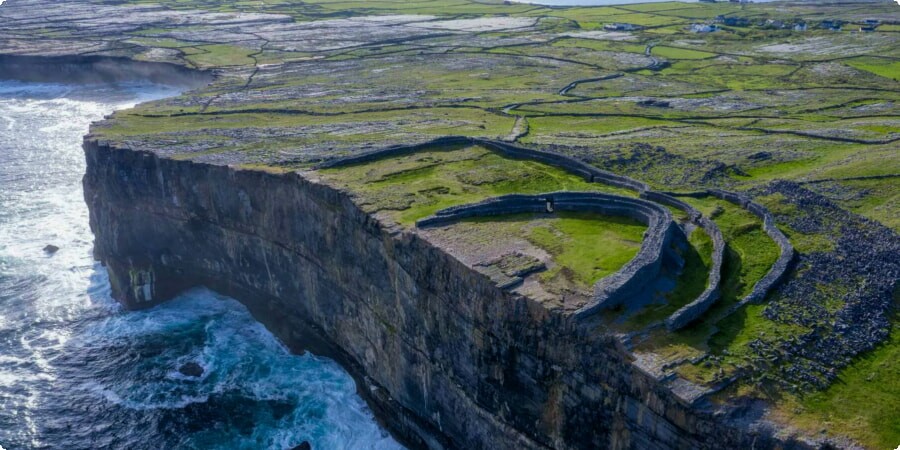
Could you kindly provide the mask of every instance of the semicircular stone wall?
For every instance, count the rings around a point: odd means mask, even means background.
[[[574,211],[591,212],[613,216],[623,216],[636,220],[648,226],[641,247],[636,256],[618,271],[598,281],[595,285],[591,301],[574,313],[576,317],[586,317],[602,309],[618,306],[633,298],[647,285],[657,278],[675,240],[683,243],[684,238],[668,209],[657,204],[642,199],[599,193],[563,191],[536,195],[507,195],[488,199],[477,203],[447,208],[417,222],[419,228],[448,224],[465,218],[523,213],[551,213],[555,211]]]
[[[789,273],[795,252],[787,237],[778,229],[772,216],[764,207],[739,194],[718,189],[712,189],[689,193],[672,193],[653,191],[647,184],[629,177],[605,171],[572,157],[551,151],[534,149],[491,139],[460,136],[444,136],[428,142],[414,145],[398,145],[323,162],[317,168],[331,168],[368,162],[389,157],[401,156],[441,146],[478,145],[510,158],[538,161],[583,177],[589,181],[631,190],[639,194],[639,199],[600,193],[558,192],[534,196],[513,194],[489,199],[476,203],[448,208],[418,222],[418,226],[428,226],[480,215],[491,215],[546,211],[548,199],[552,197],[553,206],[559,210],[588,211],[631,217],[649,226],[638,255],[617,272],[596,282],[592,301],[574,313],[576,318],[585,318],[602,309],[624,304],[638,295],[645,284],[659,275],[660,267],[674,235],[684,238],[667,207],[684,211],[689,221],[709,235],[713,245],[710,269],[706,288],[698,297],[669,316],[664,325],[671,331],[680,329],[699,319],[719,300],[723,261],[727,243],[716,223],[688,203],[675,197],[682,196],[699,198],[713,196],[733,203],[751,212],[762,220],[765,232],[774,240],[781,250],[779,258],[766,275],[754,285],[751,293],[723,314],[727,315],[748,303],[762,301]]]

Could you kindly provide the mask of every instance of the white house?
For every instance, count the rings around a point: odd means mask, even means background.
[[[690,31],[696,33],[708,33],[718,31],[719,27],[715,25],[705,24],[692,24],[689,28]]]

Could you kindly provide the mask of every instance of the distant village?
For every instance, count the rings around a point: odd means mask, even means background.
[[[790,20],[765,19],[757,20],[744,17],[719,15],[709,23],[694,23],[684,28],[695,33],[710,33],[722,30],[722,26],[733,27],[749,27],[753,26],[765,29],[779,29],[784,30],[789,29],[800,32],[806,31],[810,25],[802,19]],[[874,32],[880,24],[878,20],[868,19],[858,23],[850,23],[839,20],[829,20],[821,20],[816,26],[817,28],[834,31],[842,31],[845,26],[858,27],[858,32]],[[615,22],[604,25],[604,31],[638,31],[645,27],[636,24]],[[733,2],[739,1],[743,2],[745,0],[729,0]],[[712,3],[712,0],[705,0]]]

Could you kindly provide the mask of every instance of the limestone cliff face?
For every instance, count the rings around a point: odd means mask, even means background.
[[[694,410],[657,385],[657,381],[635,368],[615,339],[591,332],[527,299],[501,291],[491,281],[412,232],[388,228],[359,209],[346,193],[295,174],[276,174],[160,158],[154,154],[114,148],[88,139],[84,146],[88,165],[84,184],[97,256],[108,266],[115,296],[130,307],[141,308],[163,301],[186,288],[201,284],[240,300],[279,337],[295,349],[306,349],[333,357],[354,375],[374,411],[400,439],[417,448],[516,449],[541,448],[742,448],[775,446],[775,441],[726,426],[706,412]]]

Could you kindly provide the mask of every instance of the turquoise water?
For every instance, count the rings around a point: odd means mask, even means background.
[[[0,333],[0,447],[6,449],[289,449],[308,439],[315,449],[396,449],[401,448],[377,423],[360,397],[350,376],[331,360],[310,355],[293,355],[236,301],[203,289],[193,290],[168,303],[147,311],[126,312],[110,297],[107,274],[91,257],[92,237],[80,183],[85,164],[80,141],[90,122],[139,101],[176,94],[172,89],[153,85],[81,86],[0,82]],[[184,376],[178,369],[190,361],[204,368],[200,377]],[[41,250],[49,243],[61,248],[52,256]]]

